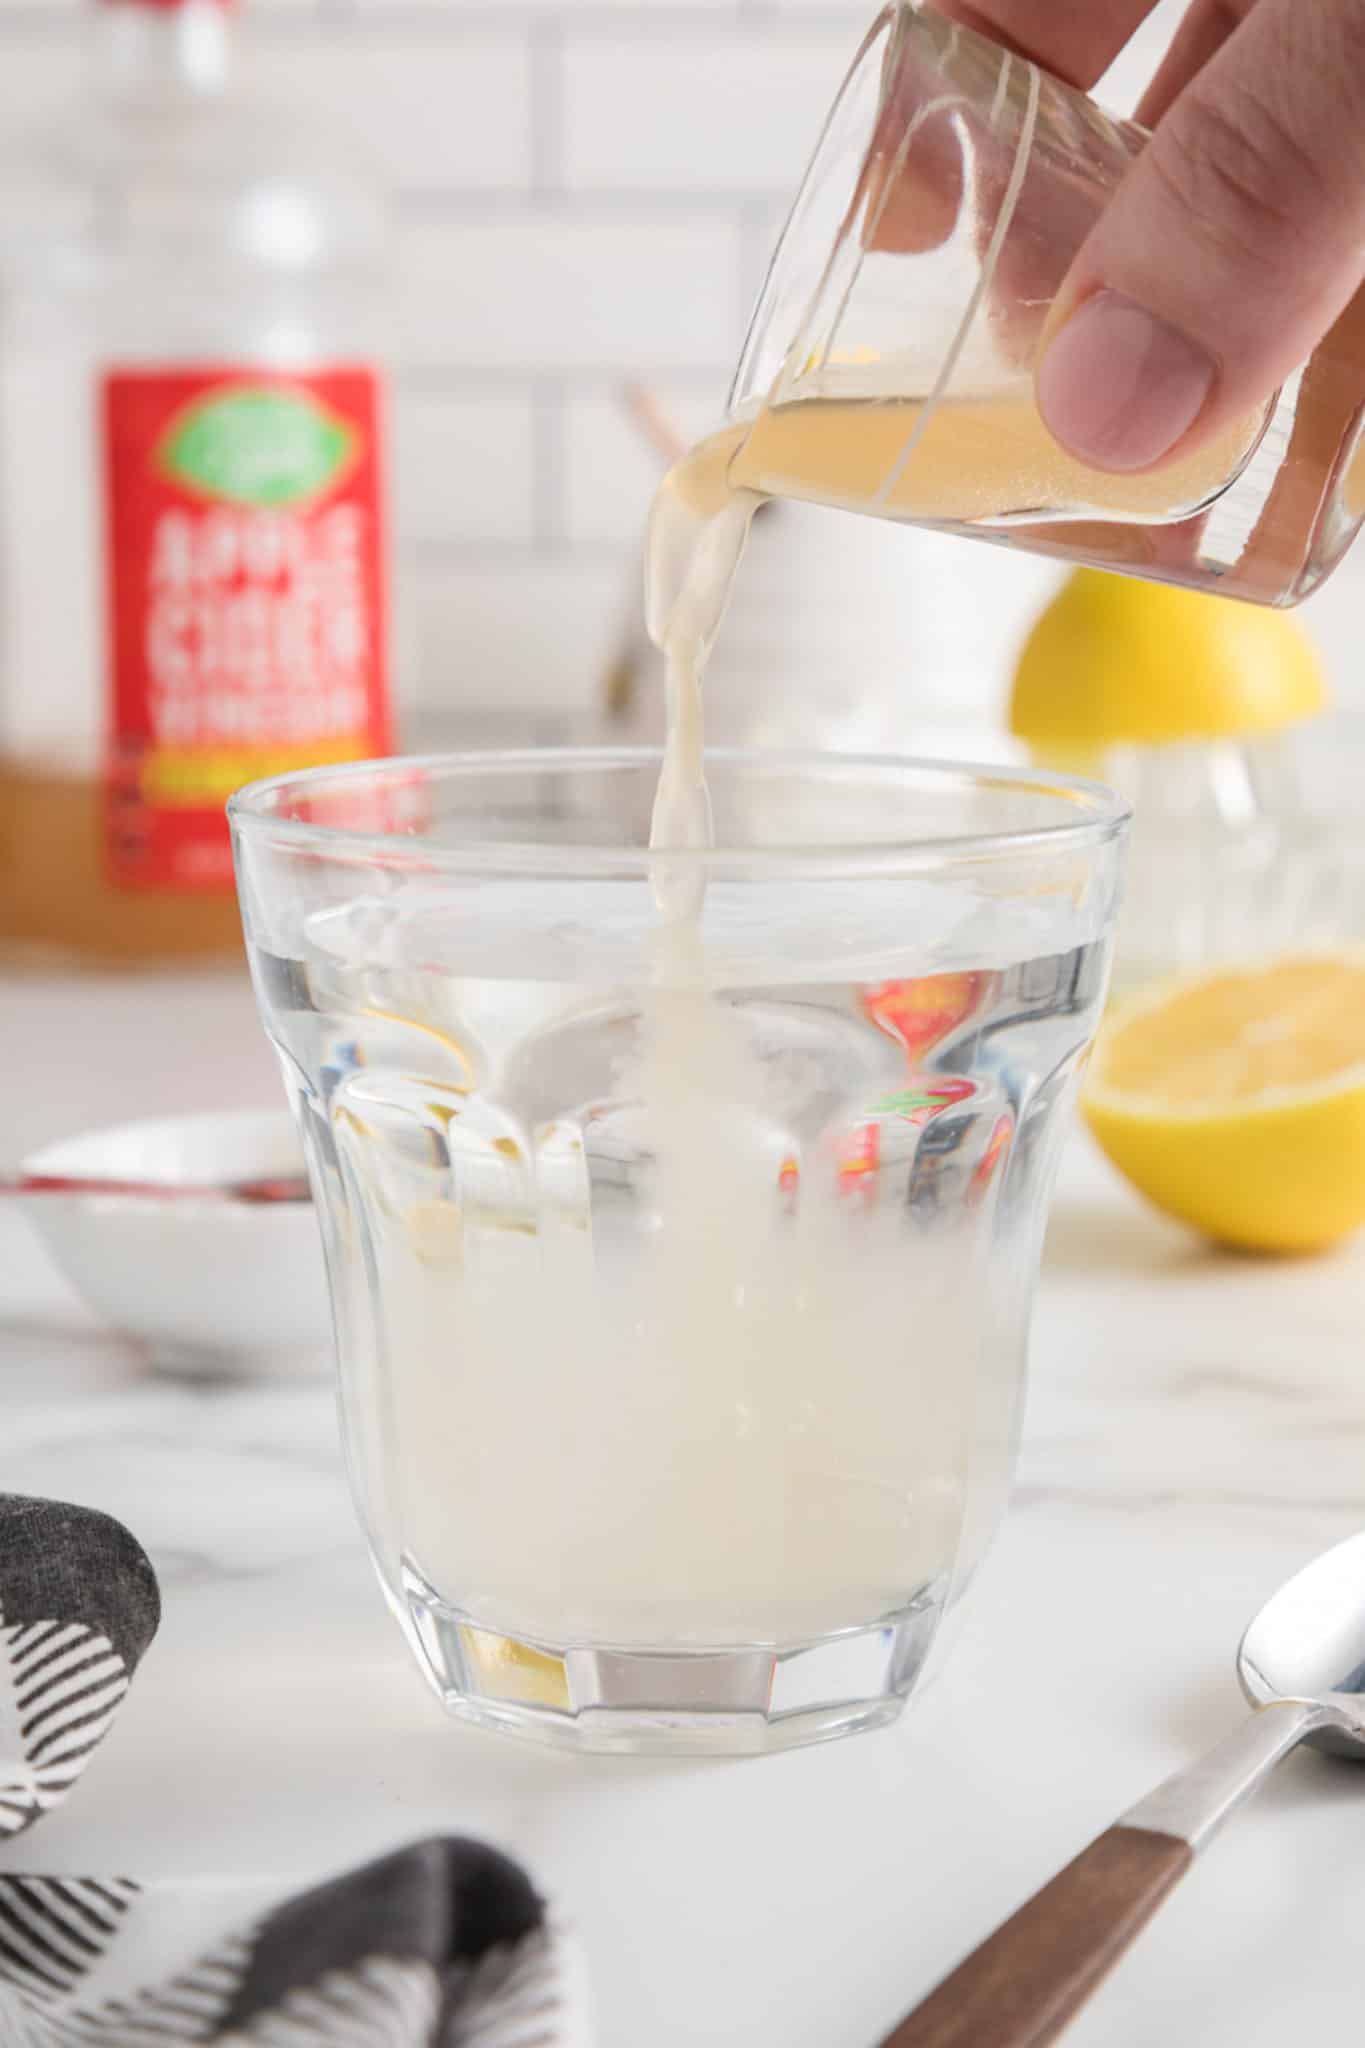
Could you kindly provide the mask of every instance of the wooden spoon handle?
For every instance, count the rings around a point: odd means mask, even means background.
[[[1045,2048],[1074,2017],[1189,1866],[1194,1854],[1187,1840],[1118,1823],[1098,1838],[971,1954],[884,2042],[881,2048]]]

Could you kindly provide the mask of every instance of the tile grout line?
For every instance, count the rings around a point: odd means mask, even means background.
[[[567,25],[590,34],[617,34],[638,41],[683,30],[724,35],[737,26],[771,28],[796,35],[849,26],[872,8],[830,2],[791,9],[778,0],[730,0],[729,6],[657,6],[643,17],[632,0],[600,0],[598,4],[576,7],[569,16],[545,0],[530,0],[519,8],[484,0],[449,8],[408,0],[396,0],[382,10],[356,0],[310,0],[306,6],[260,9],[253,17],[253,33],[290,35],[325,25],[344,32],[372,33],[381,28],[442,34],[454,41],[466,33],[508,28],[509,14],[516,13],[519,29],[561,31]],[[79,28],[83,12],[77,5],[54,11],[45,0],[23,0],[23,5],[0,6],[0,41],[13,31],[20,40],[36,29],[57,33]]]
[[[398,392],[412,397],[481,398],[510,391],[529,392],[537,385],[555,385],[563,400],[577,396],[599,397],[607,390],[615,391],[628,372],[623,366],[606,363],[567,367],[553,363],[509,364],[462,364],[438,368],[419,363],[404,364],[400,359],[393,374]],[[710,365],[694,362],[648,365],[652,379],[689,387],[698,393],[714,391],[717,376],[727,367],[719,359]]]
[[[771,201],[748,200],[740,206],[737,224],[737,263],[735,283],[739,306],[737,321],[736,357],[747,333],[772,249],[774,237],[774,207]]]
[[[532,551],[540,558],[559,552],[564,544],[567,525],[567,464],[564,378],[560,376],[548,375],[535,378],[532,388]]]
[[[544,19],[531,21],[527,45],[528,81],[527,109],[530,192],[533,202],[559,201],[563,197],[565,178],[564,130],[565,126],[564,41],[561,22]]]
[[[374,25],[380,21],[400,27],[430,26],[438,22],[456,34],[466,28],[507,27],[509,13],[515,11],[524,26],[556,28],[563,26],[566,16],[554,0],[527,0],[515,9],[496,0],[467,0],[467,4],[439,6],[417,0],[393,0],[382,8],[362,5],[362,0],[332,0],[343,9],[349,23]],[[569,16],[575,28],[584,27],[590,31],[667,29],[708,23],[714,26],[727,26],[756,1],[728,0],[728,5],[700,7],[687,5],[685,0],[652,8],[643,22],[635,0],[593,0],[593,4],[575,6]],[[41,0],[37,0],[27,12],[42,13]],[[757,0],[758,5],[765,8],[771,0]]]
[[[575,539],[560,534],[542,548],[533,542],[455,536],[408,538],[400,544],[399,556],[417,571],[439,571],[453,566],[474,569],[521,567],[531,570],[552,566],[608,569],[639,555],[639,538],[590,537]]]
[[[571,208],[576,226],[656,225],[662,217],[671,223],[690,214],[699,222],[711,223],[744,208],[775,207],[795,194],[792,179],[769,188],[714,189],[670,186],[571,187],[560,183],[538,187],[414,186],[397,188],[396,203],[402,222],[414,225],[437,223],[484,225],[492,218],[505,225],[540,224]]]

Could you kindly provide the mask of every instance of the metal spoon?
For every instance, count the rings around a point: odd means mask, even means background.
[[[305,1175],[278,1175],[217,1184],[184,1184],[116,1179],[81,1175],[21,1174],[0,1178],[0,1195],[86,1195],[177,1200],[224,1200],[260,1204],[305,1202],[311,1199],[309,1183]]]
[[[1177,1773],[1125,1814],[970,1955],[884,2042],[881,2048],[1045,2048],[1073,2018],[1199,1852],[1285,1755],[1305,1739],[1321,1749],[1360,1760],[1365,1756],[1365,1532],[1328,1551],[1282,1587],[1251,1623],[1239,1648],[1237,1668],[1242,1689],[1256,1712],[1201,1760]]]

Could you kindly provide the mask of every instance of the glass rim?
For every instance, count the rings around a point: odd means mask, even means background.
[[[798,870],[806,876],[892,873],[1043,855],[1067,856],[1095,851],[1121,837],[1133,815],[1128,801],[1101,783],[1042,769],[918,756],[730,747],[707,750],[707,768],[737,768],[759,780],[872,778],[885,788],[902,779],[942,787],[1049,796],[1084,813],[1039,825],[844,842],[802,842],[667,849],[544,839],[432,839],[405,831],[363,830],[271,815],[270,804],[285,793],[320,794],[406,775],[472,781],[516,774],[556,775],[659,769],[661,748],[563,745],[399,755],[292,771],[245,785],[230,798],[226,812],[236,835],[351,861],[369,860],[392,869],[406,850],[427,876],[480,869],[510,872],[584,870],[593,874],[647,876],[655,859],[704,874],[724,870],[761,874]]]

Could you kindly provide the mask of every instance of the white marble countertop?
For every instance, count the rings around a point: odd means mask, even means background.
[[[474,1831],[518,1854],[578,1925],[589,1954],[603,2048],[866,2048],[972,1943],[1148,1786],[1223,1731],[1241,1711],[1232,1658],[1243,1621],[1286,1573],[1365,1521],[1365,1244],[1316,1263],[1263,1264],[1212,1255],[1142,1211],[1077,1138],[1063,1174],[1037,1316],[1027,1440],[1013,1513],[963,1613],[951,1657],[895,1730],[755,1763],[587,1761],[525,1747],[447,1722],[424,1688],[374,1586],[344,1492],[327,1389],[203,1391],[156,1380],[86,1317],[16,1216],[0,1214],[0,1488],[88,1501],[122,1517],[152,1552],[165,1594],[164,1624],[109,1740],[66,1807],[0,1854],[0,1870],[315,1876],[433,1831]],[[1365,1773],[1303,1754],[1208,1853],[1070,2035],[1075,2048],[1149,2048],[1154,2040],[1261,2048],[1358,2019]],[[278,1099],[244,982],[219,980],[0,984],[0,1141],[7,1161],[42,1140],[123,1116]]]

